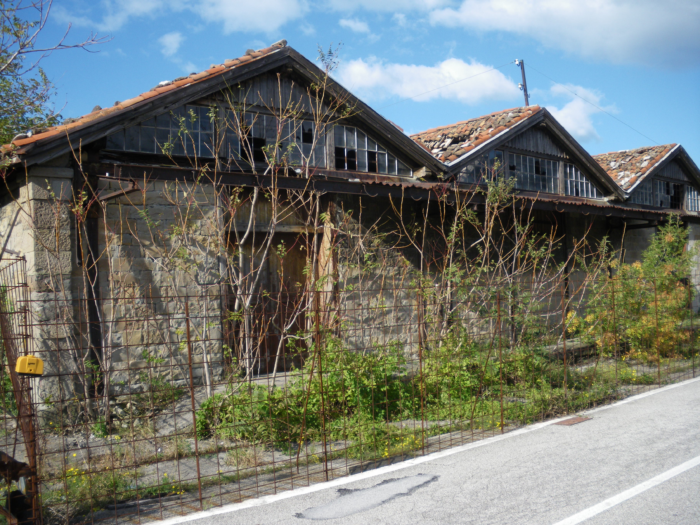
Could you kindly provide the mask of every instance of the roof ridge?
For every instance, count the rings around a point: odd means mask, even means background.
[[[522,109],[537,108],[533,113],[542,109],[539,105],[532,105],[530,106],[525,106],[515,107],[494,112],[488,114],[475,117],[465,120],[429,129],[410,135],[410,137],[415,137],[426,133],[433,132],[443,129],[449,128],[463,124],[490,117],[499,114],[510,112],[516,110]]]
[[[642,146],[637,148],[615,151],[613,151],[591,155],[593,158],[600,157],[606,155],[630,153],[645,149],[645,148],[649,149],[658,148],[656,147],[671,148],[671,149],[679,145],[676,143],[669,143],[665,144],[650,146]]]

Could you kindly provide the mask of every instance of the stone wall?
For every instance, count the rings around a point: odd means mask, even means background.
[[[216,195],[211,184],[189,185],[161,182],[148,182],[143,190],[130,193],[107,201],[100,221],[99,244],[99,277],[103,322],[103,337],[106,343],[105,356],[112,361],[112,387],[115,393],[139,392],[147,388],[146,383],[156,377],[181,385],[189,383],[188,352],[186,333],[186,305],[189,312],[195,383],[201,384],[205,376],[203,361],[205,357],[210,364],[211,380],[219,380],[223,371],[222,310],[224,306],[220,282],[225,270],[219,252],[223,249]],[[103,180],[100,185],[107,194],[128,187],[124,182]]]
[[[15,221],[7,248],[27,259],[27,281],[31,303],[29,314],[33,330],[30,350],[45,361],[44,377],[35,383],[34,392],[40,411],[50,410],[63,399],[67,399],[82,391],[74,354],[65,350],[74,348],[77,335],[75,313],[75,294],[72,288],[71,275],[74,267],[73,246],[74,232],[70,209],[72,194],[73,171],[68,157],[64,156],[44,165],[34,166],[18,176],[19,187],[12,196],[6,195],[0,211],[0,229],[5,236]]]
[[[334,222],[340,230],[336,248],[338,282],[337,287],[338,314],[341,320],[341,337],[347,348],[354,351],[370,351],[383,348],[389,343],[398,342],[409,356],[418,352],[418,302],[417,287],[420,271],[416,253],[403,243],[394,247],[397,228],[396,218],[387,199],[372,199],[338,195],[335,199],[335,215]]]

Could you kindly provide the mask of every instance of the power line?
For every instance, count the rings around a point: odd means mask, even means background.
[[[468,80],[499,69],[514,63],[514,60],[499,66],[493,67],[487,70],[471,76],[463,78],[447,84],[442,85],[427,91],[408,97],[406,97],[395,102],[376,108],[379,110],[410,100],[414,99],[427,94],[464,81]]]
[[[658,142],[644,134],[630,125],[620,119],[594,103],[579,95],[575,92],[570,89],[565,85],[558,82],[534,67],[529,63],[529,68],[534,70],[546,78],[555,83],[559,85],[572,94],[587,103],[594,107],[600,111],[611,117],[632,130],[657,145],[661,145]]]

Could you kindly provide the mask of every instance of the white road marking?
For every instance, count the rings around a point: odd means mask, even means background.
[[[604,512],[615,506],[640,494],[680,474],[700,465],[700,455],[678,466],[608,499],[596,505],[582,511],[566,519],[556,523],[555,525],[576,525],[596,515]]]
[[[393,472],[469,450],[538,430],[570,418],[575,414],[570,414],[563,417],[527,426],[517,430],[468,444],[404,461],[399,463],[340,478],[266,496],[246,500],[239,503],[226,504],[212,509],[166,519],[160,522],[159,525],[175,525],[209,517],[273,503],[279,501],[344,485]],[[698,377],[639,394],[611,404],[581,412],[584,415],[608,409],[696,382],[700,381]]]

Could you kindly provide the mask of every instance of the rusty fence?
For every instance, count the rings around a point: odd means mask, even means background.
[[[338,478],[503,433],[534,422],[574,413],[667,384],[697,376],[697,291],[682,280],[624,282],[613,279],[576,283],[573,278],[551,287],[521,284],[444,287],[413,281],[394,286],[359,283],[305,294],[271,294],[237,297],[219,287],[202,287],[198,294],[169,295],[136,286],[95,302],[61,293],[28,295],[20,260],[4,266],[1,320],[5,364],[11,368],[15,356],[32,352],[44,360],[46,368],[42,379],[17,379],[3,366],[3,451],[30,466],[30,487],[7,478],[6,495],[23,490],[36,505],[37,514],[24,517],[26,523],[145,523]],[[34,321],[41,309],[43,322]]]

